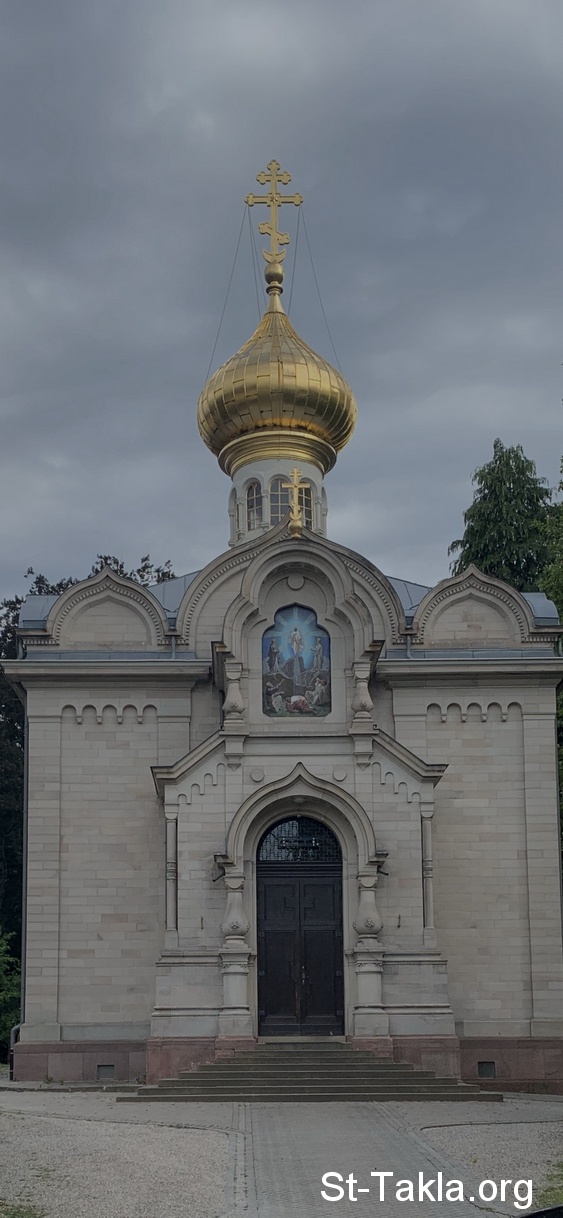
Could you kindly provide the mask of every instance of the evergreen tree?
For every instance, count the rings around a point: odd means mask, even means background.
[[[20,988],[21,984],[19,963],[11,954],[9,944],[9,936],[0,933],[0,1060],[6,1060],[9,1047],[10,1031],[19,1022],[20,1014]]]
[[[21,926],[22,837],[24,714],[23,707],[14,690],[1,673],[1,660],[17,658],[16,630],[19,613],[24,597],[17,596],[0,602],[0,926],[14,946],[20,942]],[[144,556],[136,569],[127,572],[122,561],[114,556],[98,554],[89,574],[94,577],[106,565],[120,575],[134,580],[144,586],[176,578],[169,559],[160,567],[153,564],[149,555]],[[79,579],[70,576],[53,583],[29,567],[25,578],[33,578],[28,594],[59,595]]]
[[[545,536],[548,553],[548,560],[543,572],[539,586],[557,606],[560,618],[563,622],[563,500],[549,506],[545,526]],[[563,496],[563,458],[561,464],[561,480],[558,487],[559,491]]]
[[[452,565],[452,573],[456,576],[473,563],[485,574],[501,579],[521,591],[530,591],[538,588],[542,573],[549,560],[549,551],[546,524],[551,493],[544,479],[537,475],[535,463],[526,457],[521,446],[505,447],[499,438],[494,441],[492,460],[476,470],[472,479],[476,489],[472,505],[464,513],[465,530],[462,538],[451,543],[448,553],[460,552]]]
[[[558,610],[560,621],[563,621],[563,499],[560,502],[549,506],[545,528],[549,559],[539,582],[540,589],[554,602]],[[558,696],[558,723],[559,787],[560,793],[562,844],[563,846],[563,691]],[[561,464],[561,479],[558,490],[563,496],[563,458]]]

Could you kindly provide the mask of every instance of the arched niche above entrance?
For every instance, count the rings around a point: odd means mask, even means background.
[[[262,709],[266,715],[277,718],[325,717],[332,709],[331,680],[331,642],[329,632],[318,623],[317,615],[311,607],[295,603],[277,609],[273,622],[262,635]]]
[[[365,810],[355,797],[330,782],[314,777],[300,761],[287,777],[267,785],[244,801],[233,818],[227,834],[226,862],[229,869],[242,875],[246,863],[255,861],[257,844],[269,827],[298,813],[310,816],[329,826],[339,842],[343,857],[350,865],[359,870],[376,866],[386,855],[377,850],[374,828]]]

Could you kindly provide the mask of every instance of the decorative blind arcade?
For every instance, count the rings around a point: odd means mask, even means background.
[[[276,825],[265,834],[259,846],[258,862],[341,862],[341,853],[339,843],[330,829],[320,822],[306,816],[297,816]]]

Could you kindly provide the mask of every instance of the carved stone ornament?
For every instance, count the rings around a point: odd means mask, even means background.
[[[242,670],[242,665],[237,663],[230,663],[226,662],[225,671],[227,686],[225,698],[223,705],[223,712],[226,719],[242,719],[245,708],[241,690],[240,681]]]
[[[377,883],[377,875],[358,876],[359,892],[358,910],[353,925],[360,939],[377,938],[381,931],[383,924],[377,908],[375,897],[375,891]]]
[[[373,710],[373,702],[370,695],[368,686],[370,674],[370,663],[356,663],[354,666],[354,676],[355,688],[354,695],[351,706],[355,719],[371,719]]]
[[[248,931],[250,925],[244,910],[243,901],[244,876],[226,876],[224,881],[227,892],[227,903],[225,917],[221,925],[221,929],[227,941],[235,939],[242,940]]]

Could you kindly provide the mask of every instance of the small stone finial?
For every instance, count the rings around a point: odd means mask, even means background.
[[[268,285],[268,292],[281,293],[284,272],[282,264],[285,257],[285,249],[280,248],[289,244],[290,238],[288,233],[283,233],[278,230],[278,208],[284,204],[293,204],[298,207],[303,201],[301,194],[283,195],[279,192],[279,185],[285,185],[291,181],[291,174],[286,171],[281,171],[281,165],[273,159],[267,166],[267,171],[261,171],[257,176],[256,180],[263,185],[269,184],[270,188],[268,195],[255,195],[251,193],[245,197],[245,202],[250,208],[256,204],[264,204],[269,207],[270,219],[259,224],[259,233],[270,236],[270,249],[261,251],[266,262],[265,278]]]

